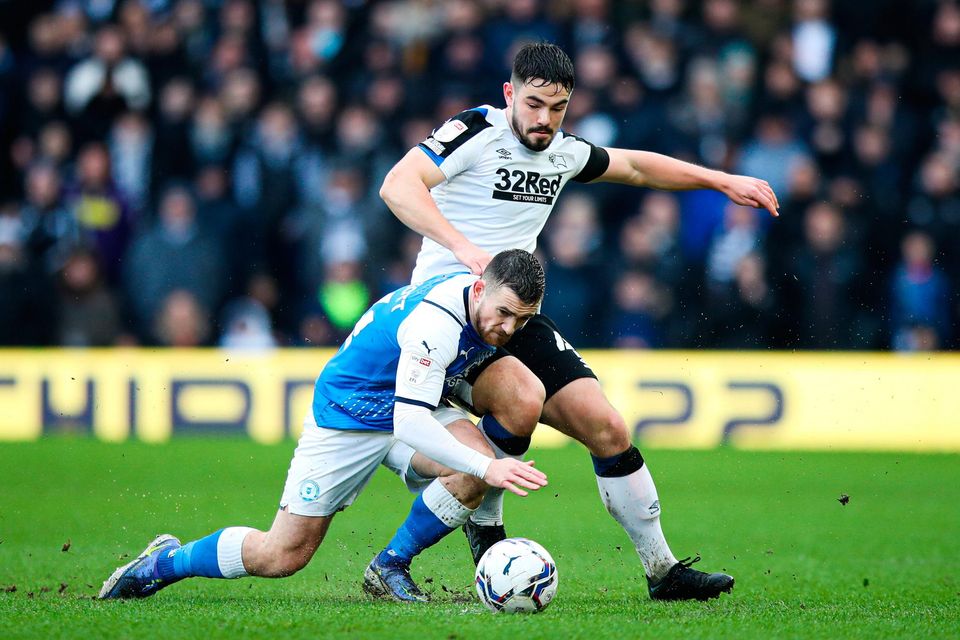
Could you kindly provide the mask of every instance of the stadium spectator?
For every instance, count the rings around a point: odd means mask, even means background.
[[[103,261],[106,277],[111,284],[117,283],[122,270],[123,260],[134,229],[136,216],[125,195],[118,188],[112,177],[111,158],[108,148],[101,142],[90,142],[80,151],[77,161],[75,183],[67,189],[65,200],[67,207],[71,209],[85,236],[91,239]]]
[[[10,207],[6,206],[0,208],[0,344],[15,346],[37,346],[51,343],[55,335],[55,311],[52,295],[37,295],[37,291],[51,293],[52,287],[45,273],[32,261],[23,243],[22,223],[16,211]]]
[[[902,240],[902,260],[896,269],[892,284],[891,309],[891,320],[893,327],[893,348],[897,350],[933,350],[949,341],[951,330],[949,307],[949,285],[943,270],[934,263],[935,253],[933,241],[928,234],[920,231],[913,231]]]
[[[334,126],[337,107],[338,93],[334,84],[324,76],[316,75],[305,78],[300,85],[297,97],[297,113],[301,130],[308,145],[318,148],[322,154],[327,154],[332,151],[334,144]]]
[[[150,195],[155,198],[159,186],[165,181],[173,179],[188,180],[192,178],[196,167],[195,156],[190,149],[191,117],[196,107],[196,97],[193,85],[188,78],[178,76],[163,85],[159,91],[158,112],[154,120],[154,137],[150,179],[152,188]]]
[[[603,302],[609,295],[603,267],[598,255],[603,241],[595,203],[586,195],[572,193],[562,198],[548,226],[544,248],[549,256],[545,266],[548,283],[542,306],[543,313],[550,315],[563,334],[583,336],[583,346],[601,346],[603,337],[599,333],[606,321],[602,314]]]
[[[50,274],[60,269],[69,251],[81,241],[82,233],[78,220],[64,202],[60,175],[55,166],[45,162],[38,162],[28,169],[25,188],[25,201],[20,211],[23,233],[31,259],[36,260]]]
[[[805,95],[807,115],[801,120],[801,135],[808,143],[823,171],[830,177],[838,175],[842,170],[849,151],[850,143],[848,104],[848,92],[838,79],[828,78],[807,86]]]
[[[927,231],[938,244],[946,249],[944,258],[951,267],[956,268],[960,262],[960,253],[952,241],[960,230],[960,191],[958,187],[957,167],[952,164],[946,156],[935,153],[928,156],[921,165],[917,177],[918,184],[915,195],[911,198],[906,208],[908,220],[915,226]]]
[[[775,326],[779,310],[776,297],[766,277],[764,259],[756,252],[750,252],[740,259],[736,266],[734,280],[721,291],[714,293],[714,303],[710,308],[706,322],[709,327],[703,346],[719,349],[758,349],[768,347],[775,342]]]
[[[115,119],[108,138],[111,161],[111,173],[118,190],[126,195],[133,210],[142,211],[147,208],[151,191],[154,136],[151,126],[142,115],[136,112],[128,112]]]
[[[680,252],[678,237],[680,218],[678,202],[673,194],[662,192],[651,192],[643,199],[639,213],[627,220],[619,235],[619,255],[621,268],[637,269],[651,273],[662,283],[672,288],[678,286],[683,276],[683,258]]]
[[[367,286],[361,279],[363,265],[357,260],[351,260],[347,255],[337,258],[333,258],[327,265],[325,270],[326,276],[316,293],[316,307],[321,317],[329,323],[332,334],[323,344],[334,346],[344,340],[371,301],[371,296]]]
[[[60,344],[71,347],[98,347],[111,346],[125,339],[119,302],[104,281],[97,255],[89,248],[78,246],[67,257],[59,274],[58,321],[58,339]]]
[[[707,256],[706,274],[709,291],[722,291],[734,280],[739,262],[750,253],[761,249],[763,238],[760,216],[751,208],[738,205],[731,202],[726,207],[723,227],[714,238]]]
[[[62,176],[71,175],[73,170],[73,136],[65,121],[57,120],[44,125],[37,135],[36,154],[36,160],[49,162],[56,166]]]
[[[186,290],[178,289],[173,291],[162,300],[153,323],[151,342],[160,346],[184,348],[207,346],[211,333],[211,324],[209,315],[196,296]]]
[[[208,165],[199,169],[195,176],[194,186],[197,202],[197,220],[204,233],[219,240],[223,247],[242,247],[249,230],[243,213],[231,198],[228,170],[220,165]],[[224,257],[223,268],[228,275],[227,290],[233,293],[243,288],[254,267],[249,261],[250,256],[244,252],[226,251]]]
[[[391,291],[402,287],[410,283],[417,256],[420,250],[422,242],[422,237],[406,228],[399,233],[400,239],[397,243],[397,255],[390,260],[383,270],[378,286],[376,295],[381,296]]]
[[[275,347],[277,343],[272,333],[270,317],[266,309],[258,302],[251,298],[242,298],[230,303],[224,308],[222,325],[224,329],[219,341],[220,346],[230,349],[255,350],[263,350]]]
[[[189,130],[190,151],[194,162],[199,165],[206,164],[224,164],[229,162],[232,158],[237,137],[228,125],[224,109],[219,100],[212,96],[206,96],[199,101],[193,112]],[[179,159],[173,148],[172,163],[189,162],[191,158]]]
[[[794,133],[790,122],[780,114],[768,113],[761,116],[755,127],[755,137],[746,144],[743,148],[737,170],[753,176],[758,172],[763,173],[773,189],[780,193],[787,190],[789,170],[793,163],[800,161],[807,156],[806,146]]]
[[[663,331],[662,320],[670,310],[672,302],[664,287],[649,274],[642,271],[631,271],[621,273],[613,284],[614,303],[608,322],[608,345],[615,348],[655,348],[663,346]]]
[[[203,325],[196,318],[207,314],[220,306],[227,285],[223,265],[223,248],[219,239],[211,235],[197,222],[195,200],[186,187],[175,184],[163,192],[158,212],[157,222],[132,244],[126,264],[124,287],[138,334],[147,341],[162,335],[166,336],[179,335],[179,329],[168,325],[182,317],[193,318],[192,322],[183,321],[188,325]],[[168,298],[174,291],[185,291],[193,298],[195,309],[187,309],[188,305],[183,300],[177,299],[171,302]],[[185,329],[186,333],[195,334],[199,343],[205,343],[209,330]],[[166,328],[162,331],[155,329],[158,322]],[[159,322],[158,317],[165,314],[170,315]]]
[[[20,134],[35,138],[44,127],[51,122],[63,120],[66,115],[62,100],[62,78],[53,68],[41,67],[34,71],[29,77],[26,97],[20,117]]]
[[[302,290],[299,280],[300,240],[294,218],[306,208],[316,209],[321,199],[319,189],[325,178],[324,160],[316,150],[303,145],[297,124],[292,112],[285,104],[275,103],[264,108],[255,127],[243,141],[237,153],[233,169],[234,198],[243,211],[243,223],[245,239],[245,258],[250,265],[270,270],[278,279],[282,293],[296,298]]]
[[[682,79],[681,54],[677,51],[675,42],[660,33],[654,32],[639,24],[630,26],[624,35],[628,61],[631,69],[651,97],[656,101],[662,103],[669,97],[678,91]]]
[[[853,137],[854,174],[859,190],[869,198],[869,205],[884,220],[891,220],[900,209],[900,196],[905,182],[900,174],[900,168],[893,154],[893,145],[889,129],[879,125],[862,124],[856,128]]]
[[[688,70],[690,76],[685,97],[679,100],[669,112],[669,118],[678,131],[686,137],[685,146],[694,151],[696,157],[706,164],[718,166],[723,164],[729,151],[727,142],[731,128],[731,111],[724,105],[719,70],[715,62],[705,58],[699,58],[691,63]]]
[[[837,40],[836,27],[828,21],[829,0],[797,0],[794,4],[794,23],[792,29],[792,36],[794,48],[794,66],[798,75],[807,82],[817,82],[824,79],[830,74],[833,64],[833,56]]]
[[[73,67],[65,79],[64,100],[67,111],[74,119],[80,142],[102,140],[108,132],[113,119],[127,109],[143,110],[150,104],[151,96],[149,77],[146,68],[137,60],[127,55],[123,32],[115,26],[105,25],[96,32],[93,55]]]
[[[805,243],[792,254],[784,267],[785,318],[792,323],[797,346],[804,348],[824,348],[845,350],[865,346],[869,340],[859,327],[858,307],[862,260],[860,254],[847,240],[847,224],[842,212],[835,206],[827,202],[817,202],[805,212],[804,223]]]

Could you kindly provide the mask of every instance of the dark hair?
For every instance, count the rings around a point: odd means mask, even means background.
[[[573,63],[567,54],[557,45],[544,42],[525,44],[514,57],[511,80],[515,84],[526,84],[538,78],[541,82],[537,86],[548,86],[557,83],[569,92],[573,90],[575,83],[575,75]]]
[[[523,304],[528,305],[540,304],[545,290],[545,275],[541,264],[533,254],[521,249],[509,249],[496,254],[483,272],[482,278],[489,286],[498,287],[505,286],[514,292]]]

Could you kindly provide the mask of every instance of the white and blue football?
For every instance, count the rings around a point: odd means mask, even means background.
[[[493,612],[524,613],[536,613],[546,608],[557,593],[558,577],[556,565],[552,557],[540,544],[526,538],[509,538],[492,545],[481,558],[476,568],[476,589],[481,602]]]

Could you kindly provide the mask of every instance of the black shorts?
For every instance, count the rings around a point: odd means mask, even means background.
[[[586,364],[579,354],[561,334],[553,321],[543,314],[537,314],[529,320],[525,326],[511,338],[506,347],[498,348],[496,352],[468,374],[466,381],[473,385],[481,373],[494,362],[505,356],[512,355],[516,357],[536,375],[545,386],[547,400],[560,389],[572,381],[582,378],[596,378],[595,374]]]

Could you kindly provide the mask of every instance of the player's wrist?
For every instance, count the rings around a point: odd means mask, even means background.
[[[727,194],[731,187],[731,174],[718,170],[706,169],[707,174],[704,181],[708,188]]]
[[[467,472],[483,480],[486,480],[486,476],[494,459],[479,452],[475,452],[470,461],[470,465],[471,469]]]
[[[449,248],[456,255],[461,255],[465,253],[469,253],[471,249],[474,245],[464,237],[462,240],[458,239],[451,242]]]

